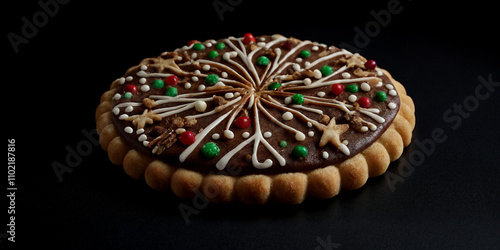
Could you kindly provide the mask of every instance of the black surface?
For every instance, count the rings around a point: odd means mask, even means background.
[[[389,1],[327,4],[311,1],[300,4],[288,1],[278,5],[248,1],[232,1],[236,5],[224,13],[222,22],[211,2],[226,3],[231,1],[215,0],[200,4],[186,2],[175,5],[147,2],[111,5],[74,1],[60,6],[34,36],[15,53],[7,37],[10,32],[21,34],[24,17],[31,18],[42,9],[35,1],[5,5],[2,10],[4,20],[2,92],[7,125],[3,136],[16,139],[16,243],[9,242],[6,238],[7,225],[0,227],[0,249],[32,245],[63,249],[347,249],[498,249],[500,245],[499,123],[500,87],[481,88],[483,80],[500,83],[499,57],[496,7],[475,1],[467,4],[441,5],[419,1],[400,1],[400,13],[392,14],[387,26],[372,30],[374,34],[366,44],[355,43],[356,27],[363,29],[376,20],[370,13],[387,10]],[[153,192],[144,182],[130,179],[121,168],[110,163],[105,152],[98,146],[84,147],[91,144],[82,131],[90,131],[95,128],[94,113],[100,97],[113,80],[144,58],[182,46],[188,41],[242,35],[248,31],[256,35],[279,33],[334,45],[344,42],[358,47],[365,57],[375,59],[380,67],[388,69],[406,88],[416,105],[417,122],[412,143],[404,152],[401,159],[391,164],[386,175],[371,179],[360,190],[346,191],[328,201],[309,200],[298,206],[272,205],[259,206],[206,204],[201,200],[180,200],[169,192]],[[55,162],[65,163],[69,151],[78,149],[89,152],[59,181],[52,167]],[[1,225],[9,224],[8,201],[5,193],[0,211]],[[186,222],[178,206],[196,209]],[[7,190],[7,167],[2,170],[2,189]]]

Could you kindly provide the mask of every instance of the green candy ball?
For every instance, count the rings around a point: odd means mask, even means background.
[[[386,93],[382,91],[380,91],[376,93],[375,96],[375,100],[381,102],[382,102],[386,101],[387,97]]]
[[[262,66],[267,66],[270,62],[269,58],[266,57],[266,56],[262,56],[258,58],[257,61],[257,65]]]
[[[170,89],[169,87],[165,93],[166,96],[174,97],[177,96],[178,92],[177,88],[173,87],[170,87]]]
[[[322,75],[323,76],[327,76],[333,73],[333,71],[332,67],[331,67],[327,65],[326,65],[322,67],[320,71],[321,71]]]
[[[219,77],[215,74],[210,74],[206,77],[205,81],[207,84],[214,85],[219,81]]]
[[[151,85],[153,89],[156,89],[163,88],[165,85],[164,81],[160,79],[156,79],[158,80],[154,80]]]
[[[279,145],[282,147],[286,147],[287,146],[287,142],[283,140],[284,141],[281,141]]]
[[[311,56],[311,52],[308,50],[302,50],[299,55],[299,56],[303,58],[307,58]]]
[[[348,92],[353,93],[357,93],[359,91],[359,87],[357,85],[353,84],[349,85],[345,88]]]
[[[280,86],[281,88],[281,84],[278,82],[274,82],[272,83],[268,86],[268,90],[277,90]]]
[[[302,94],[294,94],[292,97],[292,103],[296,104],[301,105],[304,103],[304,98]]]
[[[218,52],[214,50],[213,50],[209,52],[207,56],[208,58],[212,59],[217,57],[218,56]]]
[[[204,157],[209,158],[214,158],[218,156],[220,152],[220,150],[218,146],[213,142],[208,142],[202,147],[201,152]]]
[[[215,48],[218,50],[220,50],[226,48],[226,47],[225,43],[221,42],[220,42],[216,44]]]
[[[204,50],[205,48],[205,46],[201,43],[197,43],[193,45],[193,49],[196,50]]]
[[[122,99],[130,99],[132,97],[132,93],[130,92],[126,92],[122,95]]]
[[[304,146],[299,146],[301,145],[297,146],[292,150],[292,155],[297,158],[304,157],[306,157],[308,154],[308,149]]]

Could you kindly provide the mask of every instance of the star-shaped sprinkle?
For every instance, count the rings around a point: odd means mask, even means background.
[[[328,124],[328,125],[319,124],[318,129],[324,133],[320,139],[319,147],[323,147],[327,144],[330,143],[345,154],[349,156],[350,152],[349,150],[340,140],[340,136],[344,133],[349,129],[349,125],[347,124],[343,124],[337,125],[335,119],[336,118],[332,118]]]
[[[359,67],[360,68],[365,69],[365,63],[360,56],[353,55],[352,56],[348,58],[346,62],[347,62],[347,68]]]
[[[175,62],[175,58],[163,59],[162,57],[158,57],[156,58],[152,58],[150,62],[149,67],[153,66],[158,68],[159,72],[163,72],[164,69],[168,69],[172,71],[174,73],[180,75],[185,75],[188,73],[179,68],[179,67]]]
[[[146,124],[153,124],[155,120],[156,121],[161,121],[162,117],[156,114],[154,114],[152,110],[145,109],[143,113],[140,115],[134,115],[129,117],[124,120],[128,121],[132,121],[133,125],[135,125],[137,130],[138,129],[143,129]]]

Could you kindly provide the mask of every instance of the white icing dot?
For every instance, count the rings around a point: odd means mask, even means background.
[[[192,87],[191,83],[187,82],[186,82],[184,86],[185,89],[190,89]]]
[[[203,91],[204,90],[206,86],[202,84],[198,86],[197,90],[199,91]]]
[[[235,95],[231,92],[229,92],[224,95],[225,99],[232,99],[234,96]]]
[[[199,78],[196,76],[194,76],[190,79],[194,82],[198,82]]]
[[[305,140],[306,137],[305,134],[301,133],[303,132],[299,132],[295,134],[295,138],[297,141],[301,141]]]
[[[377,126],[373,124],[370,124],[369,126],[370,130],[375,131],[377,128]]]
[[[250,134],[249,132],[243,132],[242,135],[242,137],[246,139],[247,138],[251,135]]]
[[[122,77],[118,79],[119,84],[124,84],[125,83],[125,79],[126,78]]]
[[[292,67],[294,69],[292,70],[299,71],[300,69],[300,65],[296,63],[294,63]]]
[[[310,128],[314,125],[310,122],[307,122],[307,126]]]
[[[215,133],[212,135],[212,139],[216,140],[220,139],[220,135],[217,133]]]
[[[313,132],[315,131],[309,131],[308,134],[308,136],[313,137],[315,133]]]
[[[376,68],[376,72],[377,76],[382,76],[383,74],[383,72],[381,70],[377,69]]]
[[[126,107],[125,112],[129,112],[133,111],[133,106],[130,105]]]
[[[205,111],[207,107],[207,103],[205,101],[201,101],[199,100],[194,103],[196,111],[200,112],[204,112]]]
[[[305,85],[310,85],[312,82],[310,78],[306,78],[303,80]]]
[[[133,77],[131,76],[127,76],[126,79],[126,81],[132,81],[133,79]]]
[[[213,86],[226,86],[223,82],[219,81],[220,82],[218,82]]]
[[[196,53],[192,53],[191,58],[193,59],[197,58],[197,53],[195,52]]]
[[[302,58],[300,57],[298,57],[294,60],[298,63],[302,62]]]
[[[209,69],[211,68],[210,65],[207,64],[205,65],[201,68],[205,71],[211,70]]]
[[[227,52],[223,54],[223,59],[225,60],[229,60],[230,58],[230,54],[231,53]]]
[[[138,140],[141,142],[145,141],[146,139],[147,141],[147,136],[145,134],[141,134],[143,135],[139,136]]]
[[[349,96],[348,99],[350,102],[355,102],[357,99],[356,95],[353,94]]]
[[[265,41],[265,37],[261,37],[260,36],[259,41],[263,41],[261,42]]]
[[[140,69],[143,70],[147,70],[148,68],[148,66],[146,65],[141,65]]]
[[[144,133],[144,129],[142,127],[140,130],[139,128],[136,132],[136,134],[140,134]]]
[[[371,88],[369,84],[365,82],[364,81],[361,85],[361,89],[364,91],[370,91]]]
[[[230,130],[225,130],[224,133],[224,137],[226,137],[228,139],[233,139],[234,137],[234,133]]]
[[[325,92],[321,91],[317,93],[318,97],[323,97],[327,94]]]
[[[386,84],[385,87],[390,90],[394,89],[394,87],[390,84]]]
[[[129,134],[131,134],[133,132],[133,128],[132,128],[129,126],[128,126],[124,128],[124,131]]]
[[[113,108],[112,112],[116,115],[118,115],[120,113],[120,109],[118,107],[114,107],[116,108]]]
[[[142,85],[140,88],[142,92],[148,92],[150,90],[150,86],[148,85]]]
[[[139,83],[144,84],[146,83],[146,78],[143,77],[139,79]]]
[[[367,132],[368,131],[368,127],[366,126],[362,126],[361,128],[361,132]]]
[[[394,90],[391,90],[387,93],[392,96],[396,96],[397,94],[398,93]]]
[[[266,138],[270,138],[272,135],[273,134],[269,131],[266,132],[262,135]]]
[[[267,44],[264,42],[258,42],[257,45],[261,47],[265,46]]]
[[[316,69],[313,71],[313,74],[316,79],[320,79],[322,76],[322,74],[320,70]]]
[[[395,103],[391,102],[388,104],[388,108],[391,109],[395,109],[397,106]]]
[[[312,64],[308,61],[306,61],[305,64],[304,64],[306,68],[307,68]]]
[[[119,120],[123,120],[129,117],[127,114],[123,114],[119,116]]]
[[[293,115],[292,113],[287,111],[288,112],[285,112],[282,116],[283,120],[288,121],[292,120],[294,116]]]
[[[118,100],[121,99],[121,95],[118,93],[116,93],[113,98],[114,100]]]
[[[316,46],[314,46],[310,49],[313,51],[318,51],[319,49],[319,47],[315,45]]]
[[[376,85],[375,87],[381,87],[383,85],[382,81],[379,81]]]
[[[228,73],[226,72],[222,72],[221,75],[223,78],[227,78],[228,77]]]
[[[179,128],[175,130],[175,133],[179,135],[185,132],[187,130],[184,128]]]
[[[344,79],[347,79],[351,77],[351,74],[347,72],[345,72],[341,74]]]
[[[149,145],[149,141],[143,141],[143,145],[146,147]]]
[[[196,70],[195,69],[194,74],[201,74],[201,71],[200,70]]]
[[[290,97],[286,97],[284,100],[285,104],[290,104],[292,102],[292,98]]]
[[[324,159],[328,159],[329,155],[329,153],[325,151],[323,151],[322,156]]]

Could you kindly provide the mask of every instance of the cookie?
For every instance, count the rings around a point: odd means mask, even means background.
[[[350,190],[362,187],[369,177],[378,176],[385,172],[390,162],[399,158],[405,146],[410,143],[415,121],[413,102],[401,84],[392,78],[388,72],[378,67],[375,61],[336,47],[279,35],[255,37],[248,33],[239,38],[232,37],[201,42],[194,40],[174,51],[161,53],[158,57],[144,59],[111,84],[110,90],[104,93],[96,112],[97,129],[102,148],[107,151],[111,162],[123,166],[126,173],[135,179],[144,179],[153,189],[162,190],[170,189],[180,198],[189,198],[200,192],[212,202],[228,202],[236,200],[246,203],[261,204],[272,201],[297,204],[309,197],[324,199],[335,196],[341,189]]]

